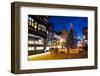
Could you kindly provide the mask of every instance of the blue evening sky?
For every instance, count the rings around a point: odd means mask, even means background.
[[[49,16],[49,23],[51,23],[52,24],[54,29],[56,32],[60,32],[64,29],[67,31],[69,31],[70,25],[70,23],[72,23],[74,28],[74,32],[75,30],[77,34],[79,39],[82,39],[82,31],[84,27],[88,27],[88,17],[78,17],[64,16]]]

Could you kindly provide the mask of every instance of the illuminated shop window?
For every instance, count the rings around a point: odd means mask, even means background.
[[[50,47],[46,47],[46,50],[49,50]]]
[[[37,26],[37,22],[36,21],[34,27],[36,30]]]
[[[28,43],[29,44],[34,44],[34,41],[33,40],[29,40]]]
[[[34,41],[36,45],[37,43],[38,45],[38,41],[37,40]]]
[[[41,28],[41,24],[38,25],[38,29],[40,32]]]
[[[28,47],[29,52],[30,51],[34,51],[34,47]]]
[[[39,39],[38,42],[38,44],[43,44],[43,39]]]
[[[44,26],[42,24],[42,31],[44,31]]]
[[[43,50],[45,48],[41,47],[36,47],[36,50]]]
[[[44,31],[44,26],[42,26],[42,31]]]
[[[63,47],[59,45],[59,46],[56,47],[59,48],[59,49]]]
[[[30,38],[31,36],[31,38],[32,39],[28,40],[28,44],[42,44],[43,45],[44,43],[44,39],[41,37],[36,35],[28,34]]]
[[[46,27],[43,25],[41,25],[41,27],[42,31],[46,32]]]
[[[34,44],[43,44],[43,40],[36,40],[35,39]]]
[[[32,19],[32,27],[34,27],[34,19]]]

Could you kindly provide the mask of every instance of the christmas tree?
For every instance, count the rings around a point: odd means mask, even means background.
[[[67,46],[66,44],[68,51],[69,54],[69,48],[74,48],[78,45],[76,45],[77,43],[78,37],[77,39],[77,34],[74,30],[73,25],[74,24],[70,23],[70,27],[66,41]]]

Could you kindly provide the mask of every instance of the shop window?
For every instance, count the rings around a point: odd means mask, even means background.
[[[41,24],[38,25],[38,29],[40,32],[41,28]]]
[[[34,41],[33,40],[29,40],[28,43],[29,44],[34,44]]]
[[[34,47],[28,47],[29,52],[30,51],[34,51]]]
[[[43,32],[46,32],[46,28],[43,24],[41,27]]]
[[[34,27],[34,19],[32,19],[32,27]]]
[[[36,47],[36,50],[43,50],[45,48],[41,47]]]
[[[43,39],[39,39],[38,42],[38,44],[43,44]]]
[[[34,51],[43,50],[44,48],[44,39],[42,37],[35,35],[29,34],[28,38],[29,36],[28,43],[28,51]]]
[[[37,22],[35,22],[34,28],[37,29]]]

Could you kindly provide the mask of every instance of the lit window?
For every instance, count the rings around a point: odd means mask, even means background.
[[[29,40],[28,43],[29,44],[34,44],[34,41]]]
[[[36,30],[37,26],[37,22],[36,21],[34,27]]]
[[[38,39],[38,44],[43,44],[43,39],[39,40]]]
[[[30,51],[33,51],[34,49],[34,47],[28,47],[29,52]]]
[[[49,50],[50,47],[46,47],[46,50]]]
[[[38,30],[41,30],[41,24],[38,25]]]
[[[63,46],[57,46],[57,48],[61,48]]]
[[[36,47],[36,50],[43,50],[45,48],[41,47]]]
[[[32,19],[32,25],[34,28],[34,19]]]
[[[35,41],[35,44],[37,44],[37,41]]]
[[[43,24],[41,27],[42,31],[46,32],[46,28]]]

